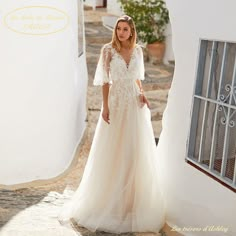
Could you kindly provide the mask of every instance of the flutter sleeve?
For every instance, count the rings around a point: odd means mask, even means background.
[[[141,46],[139,45],[137,46],[138,64],[138,68],[139,72],[138,75],[139,73],[138,79],[140,80],[144,80],[145,78],[145,73],[144,62],[143,51]]]
[[[112,82],[110,74],[110,70],[111,52],[111,47],[107,46],[109,45],[104,45],[101,50],[100,56],[99,59],[95,73],[93,84],[97,86],[99,85],[101,86],[107,83],[111,84]]]

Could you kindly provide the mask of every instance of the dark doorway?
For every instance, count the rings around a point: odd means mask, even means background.
[[[99,1],[99,4],[97,1],[98,6],[97,4],[96,8],[106,8],[107,6],[107,0],[103,0]]]
[[[107,0],[103,0],[103,5],[106,9],[107,5]]]

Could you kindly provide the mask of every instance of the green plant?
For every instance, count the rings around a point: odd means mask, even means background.
[[[117,0],[121,3],[121,7],[124,13],[132,17],[135,22],[138,38],[141,42],[149,44],[157,41],[162,43],[165,39],[164,31],[169,20],[169,14],[164,1],[162,0]]]

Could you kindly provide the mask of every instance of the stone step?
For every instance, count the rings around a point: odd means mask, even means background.
[[[112,35],[112,31],[109,30],[103,26],[102,22],[91,22],[85,24],[85,34],[87,45],[90,44],[102,44],[100,45],[107,43],[111,41]]]
[[[86,43],[89,44],[94,44],[94,43],[103,45],[104,44],[109,43],[111,40],[111,38],[105,37],[86,37]]]

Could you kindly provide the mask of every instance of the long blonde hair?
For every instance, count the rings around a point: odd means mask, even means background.
[[[128,39],[130,42],[130,48],[133,48],[135,46],[136,42],[136,37],[137,39],[135,24],[133,20],[130,16],[126,15],[124,15],[117,19],[113,32],[112,39],[111,44],[112,42],[112,47],[116,49],[119,52],[121,49],[121,44],[118,38],[117,33],[117,27],[119,22],[127,22],[130,27],[131,31],[131,35],[129,39]]]

